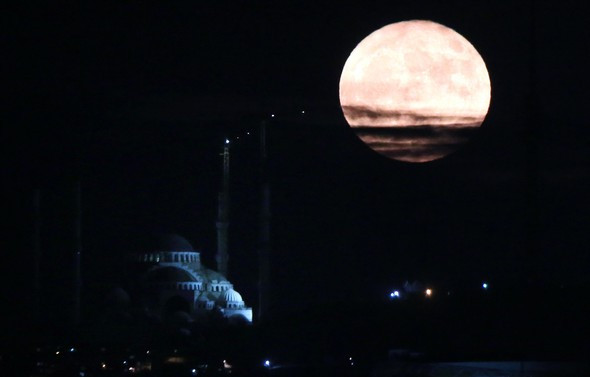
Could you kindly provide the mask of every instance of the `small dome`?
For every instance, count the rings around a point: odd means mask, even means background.
[[[222,298],[223,303],[224,302],[243,302],[243,300],[240,294],[236,291],[232,289],[230,289],[226,291],[219,297]]]
[[[130,297],[128,293],[123,289],[120,287],[115,287],[108,293],[107,297],[107,301],[109,304],[120,305],[128,305],[130,301]]]
[[[193,322],[193,320],[189,314],[187,312],[183,311],[175,311],[170,317],[170,321],[178,325],[185,325],[189,323]]]
[[[197,281],[191,274],[184,270],[180,268],[176,267],[165,267],[161,268],[158,268],[152,271],[148,272],[147,281],[155,283],[163,283],[184,282],[188,282]]]

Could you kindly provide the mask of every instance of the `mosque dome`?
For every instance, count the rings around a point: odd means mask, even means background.
[[[158,268],[148,273],[147,280],[153,283],[164,283],[183,282],[198,281],[191,274],[184,270],[180,268],[174,267],[165,267],[161,268]]]
[[[108,294],[106,299],[108,303],[112,305],[123,306],[128,305],[130,301],[130,297],[128,293],[123,289],[120,287],[115,287],[115,288],[111,290]]]
[[[189,241],[183,237],[177,234],[161,234],[154,237],[153,251],[168,251],[187,252],[191,252],[195,251]]]
[[[170,320],[171,322],[176,324],[179,325],[186,325],[192,322],[193,322],[193,320],[187,312],[179,310],[180,311],[176,311],[171,315]]]

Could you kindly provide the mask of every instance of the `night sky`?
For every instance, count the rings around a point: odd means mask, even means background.
[[[485,279],[496,284],[518,284],[529,281],[568,285],[587,284],[590,255],[588,244],[590,163],[587,106],[588,29],[586,15],[573,1],[537,2],[532,12],[530,2],[424,1],[350,2],[345,5],[323,5],[310,1],[161,2],[119,1],[77,5],[70,8],[34,7],[28,3],[6,13],[8,42],[4,55],[5,71],[1,177],[7,206],[3,253],[6,259],[4,277],[13,289],[7,297],[18,298],[29,290],[31,276],[22,260],[31,258],[32,190],[41,188],[43,271],[48,306],[60,307],[69,281],[73,183],[80,178],[83,190],[84,287],[121,285],[126,255],[145,250],[149,235],[160,232],[180,233],[201,251],[204,262],[211,264],[215,247],[216,196],[221,184],[221,147],[226,136],[232,140],[230,269],[233,282],[249,303],[256,302],[256,258],[259,191],[259,125],[266,120],[269,130],[270,177],[272,188],[272,295],[277,305],[348,299],[376,299],[407,279],[462,288]],[[488,116],[472,141],[446,158],[422,165],[388,160],[364,146],[347,125],[339,106],[338,83],[343,64],[355,45],[377,28],[407,19],[429,19],[455,29],[473,44],[488,66],[493,94]]]

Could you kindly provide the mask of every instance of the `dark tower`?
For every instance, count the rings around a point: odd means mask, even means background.
[[[539,223],[539,199],[538,195],[539,189],[539,152],[538,148],[539,126],[537,91],[537,73],[536,58],[537,40],[536,31],[537,25],[535,0],[531,0],[529,6],[529,41],[530,45],[529,58],[529,89],[527,94],[528,104],[528,120],[526,123],[526,132],[525,149],[526,153],[525,174],[525,186],[526,222],[527,250],[524,258],[526,265],[524,269],[525,284],[537,280],[541,272],[538,255],[540,246],[538,241]]]
[[[271,215],[270,210],[270,187],[268,174],[266,140],[266,122],[261,123],[260,144],[260,149],[261,157],[260,168],[261,190],[260,224],[259,255],[259,280],[258,284],[259,294],[258,318],[260,322],[268,316],[270,293],[270,219]]]
[[[229,145],[229,140],[226,139],[223,150],[223,172],[222,189],[218,196],[218,218],[216,223],[217,235],[217,252],[216,259],[218,271],[228,279],[228,260],[229,262],[228,248],[229,238],[228,240],[229,217],[229,162],[230,158]]]
[[[33,314],[36,321],[40,321],[40,312],[41,306],[40,302],[41,294],[41,268],[40,270],[41,262],[41,222],[40,199],[41,193],[39,189],[35,189],[33,195],[33,233],[32,237],[33,245],[33,267],[34,279]]]
[[[81,255],[82,249],[81,226],[82,209],[81,206],[81,185],[80,181],[77,181],[74,188],[74,213],[73,234],[74,238],[73,247],[74,266],[73,270],[73,298],[72,319],[72,323],[74,326],[80,323],[81,291],[82,280],[81,279]]]

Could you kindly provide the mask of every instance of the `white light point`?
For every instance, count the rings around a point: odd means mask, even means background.
[[[430,297],[432,295],[432,291],[430,288],[428,290],[427,288],[425,292],[426,296]]]

